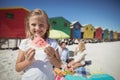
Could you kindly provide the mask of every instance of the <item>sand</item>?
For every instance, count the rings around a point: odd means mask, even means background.
[[[15,71],[15,62],[17,58],[17,52],[19,51],[5,50],[0,50],[0,80],[20,80],[21,75]]]
[[[91,60],[92,60],[92,65],[96,65],[97,64],[104,72],[113,76],[116,80],[120,80],[120,64],[119,60],[120,56],[120,41],[115,41],[117,42],[111,42],[95,43],[87,43],[86,46],[86,52],[87,54],[86,59]],[[10,50],[0,50],[0,80],[20,80],[21,78],[21,77],[20,73],[16,72],[15,69],[15,62],[17,58],[18,52],[18,50],[15,50],[15,51],[8,49]],[[67,48],[72,52],[74,51],[76,46],[78,45],[76,44],[72,45],[67,46]]]

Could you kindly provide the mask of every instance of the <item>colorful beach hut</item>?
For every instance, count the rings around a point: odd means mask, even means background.
[[[120,40],[120,33],[118,33],[118,40]]]
[[[80,39],[81,37],[81,29],[82,25],[78,22],[80,21],[75,21],[71,23],[72,33],[71,31],[72,35],[71,34],[72,38],[76,39],[74,38],[76,38]]]
[[[116,30],[113,34],[114,36],[114,40],[117,40],[118,38],[118,34]]]
[[[96,28],[95,35],[95,39],[100,40],[102,39],[102,29],[103,28],[100,27]]]
[[[25,23],[24,25],[25,18],[29,11],[27,9],[23,8],[19,7],[21,8],[1,8],[0,11],[0,38],[10,38],[14,39],[19,38],[25,38]]]
[[[83,38],[86,39],[94,39],[94,34],[95,30],[93,26],[94,25],[88,24],[83,26],[84,27],[83,34]]]
[[[52,17],[54,18],[49,18],[50,26],[51,26],[51,30],[58,30],[62,31],[68,35],[70,35],[70,24],[71,24],[68,20],[63,17]]]
[[[108,29],[104,29],[106,30],[103,30],[103,40],[108,40],[109,38],[109,34]]]
[[[111,30],[110,29],[109,36],[110,41],[114,40],[113,39],[113,31]]]

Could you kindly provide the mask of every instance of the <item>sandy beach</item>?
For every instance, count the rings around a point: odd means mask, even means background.
[[[120,80],[120,64],[119,60],[120,56],[120,41],[115,41],[117,42],[110,42],[94,43],[87,43],[86,46],[86,52],[87,54],[86,59],[91,60],[92,60],[92,65],[90,66],[93,66],[97,64],[105,73],[109,74],[115,78],[116,80]],[[18,50],[14,50],[14,51],[10,49],[8,50],[0,50],[0,80],[20,80],[21,76],[19,72],[18,74],[15,70],[15,62],[18,54]],[[72,52],[74,51],[76,46],[78,45],[76,44],[72,45],[68,45],[67,48]]]
[[[18,50],[14,51],[10,50],[0,50],[0,80],[20,80],[21,75],[15,71],[15,60],[16,62],[17,54]]]

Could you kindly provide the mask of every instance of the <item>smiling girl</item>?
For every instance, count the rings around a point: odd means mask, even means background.
[[[16,70],[17,72],[24,71],[24,73],[22,77],[22,80],[54,80],[53,67],[54,66],[60,68],[61,66],[61,62],[60,58],[58,54],[58,46],[57,42],[53,39],[48,38],[49,34],[50,25],[49,25],[47,13],[46,15],[45,11],[39,9],[35,9],[29,13],[26,19],[26,36],[27,38],[21,41],[21,43],[19,47],[19,53],[16,63]],[[49,46],[45,46],[45,48],[39,50],[39,48],[37,49],[33,47],[30,46],[30,43],[37,38],[39,37],[42,38],[48,45],[49,43]]]

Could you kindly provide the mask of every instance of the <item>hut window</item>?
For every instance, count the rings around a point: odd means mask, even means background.
[[[53,21],[52,24],[54,26],[58,23],[55,21]]]
[[[75,28],[78,29],[80,28],[79,25],[75,25]]]
[[[64,27],[67,27],[67,23],[65,21],[64,23]]]
[[[14,14],[12,13],[7,13],[5,14],[6,18],[11,19],[12,19],[14,18]]]
[[[92,27],[91,30],[92,31],[93,31]]]
[[[88,30],[88,27],[85,29]]]

